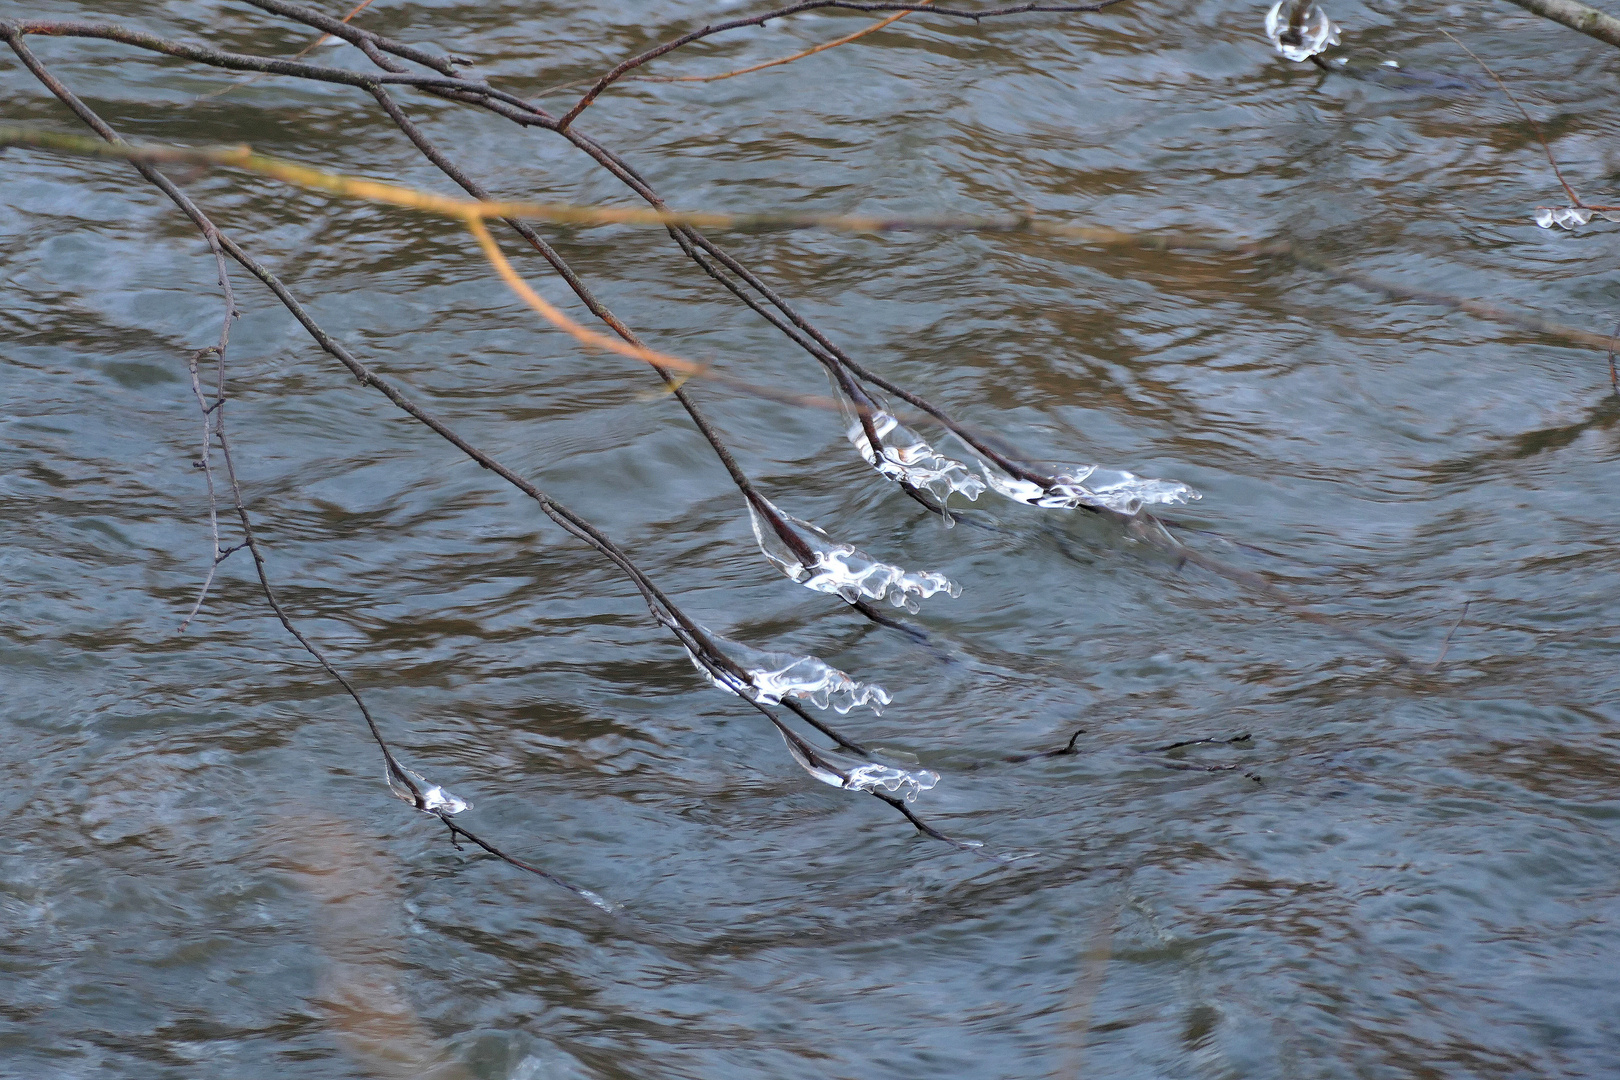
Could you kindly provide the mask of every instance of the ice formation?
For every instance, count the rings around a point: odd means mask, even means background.
[[[742,683],[733,676],[718,676],[688,650],[695,666],[718,687],[762,704],[779,704],[784,697],[791,697],[844,714],[859,706],[867,706],[876,714],[893,699],[881,686],[857,682],[845,673],[814,657],[763,651],[728,639],[702,628],[710,642],[748,675],[748,683]]]
[[[749,508],[754,535],[765,557],[792,580],[818,592],[837,595],[851,604],[862,598],[882,600],[916,614],[920,601],[941,592],[953,598],[961,595],[961,587],[940,574],[931,572],[911,572],[876,560],[851,545],[837,542],[817,526],[782,513],[766,499],[766,504],[786,522],[791,530],[814,554],[814,562],[807,567],[750,501]]]
[[[1594,218],[1620,221],[1620,213],[1596,211],[1583,207],[1536,207],[1534,214],[1534,220],[1539,227],[1546,229],[1556,226],[1572,231],[1579,226],[1586,224]]]
[[[471,804],[437,785],[430,784],[424,777],[408,769],[400,770],[415,783],[421,795],[420,806],[408,787],[391,774],[387,777],[390,789],[395,796],[426,812],[454,815],[470,809]]]
[[[816,760],[812,761],[793,740],[784,735],[784,741],[795,760],[818,781],[845,790],[874,791],[881,789],[891,793],[900,793],[906,802],[913,802],[920,792],[932,789],[938,783],[939,773],[924,769],[905,769],[878,763],[830,750],[815,748]]]
[[[1133,515],[1146,506],[1182,505],[1202,498],[1198,491],[1178,481],[1141,477],[1131,472],[1094,465],[1076,466],[1054,477],[1056,482],[1049,487],[1009,476],[981,462],[990,487],[1007,498],[1039,507],[1069,509],[1085,506],[1109,509],[1120,513]]]
[[[1268,12],[1265,22],[1265,33],[1280,55],[1293,62],[1303,62],[1340,43],[1339,28],[1332,23],[1319,5],[1313,4],[1306,13],[1303,25],[1297,33],[1291,31],[1283,9],[1290,0],[1279,0]]]
[[[881,456],[875,454],[860,419],[846,408],[847,436],[864,459],[886,477],[932,493],[937,498],[943,500],[953,492],[958,492],[975,501],[986,488],[985,482],[962,462],[941,455],[917,433],[899,423],[895,417],[884,411],[873,412],[869,419],[881,445]]]

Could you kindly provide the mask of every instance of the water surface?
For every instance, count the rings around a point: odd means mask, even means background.
[[[693,383],[744,467],[782,509],[903,568],[941,572],[964,589],[922,604],[927,647],[786,580],[756,549],[745,506],[709,448],[644,367],[582,350],[511,298],[458,226],[223,173],[184,175],[190,194],[307,302],[329,331],[488,451],[602,526],[697,620],[757,647],[816,656],[894,695],[883,714],[828,719],[941,775],[914,805],[933,825],[1016,858],[1002,865],[921,837],[877,800],[814,782],[756,713],[706,683],[620,575],[519,495],[346,375],[240,270],[227,409],[246,497],[287,608],[357,683],[410,767],[473,803],[467,827],[620,905],[616,916],[467,848],[393,798],[352,703],[272,619],[243,555],[227,560],[199,620],[178,632],[207,569],[210,539],[187,357],[216,339],[221,308],[212,260],[190,223],[124,165],[5,152],[0,413],[0,660],[7,824],[0,850],[0,1074],[22,1076],[817,1077],[1597,1077],[1620,1056],[1613,960],[1620,943],[1617,405],[1603,356],[1500,325],[1338,285],[1281,260],[1099,249],[1026,236],[776,234],[717,237],[862,362],[1060,466],[1094,461],[1191,483],[1205,498],[1175,512],[1199,547],[1272,578],[1339,626],[1316,624],[1082,516],[980,498],[996,527],[946,530],[859,460],[835,416]],[[619,85],[579,120],[682,208],[1004,213],[1299,243],[1356,269],[1607,330],[1620,280],[1620,225],[1541,231],[1530,215],[1561,194],[1529,127],[1438,28],[1485,56],[1542,123],[1570,179],[1592,202],[1609,193],[1620,53],[1508,6],[1333,3],[1349,57],[1437,74],[1408,86],[1329,76],[1271,53],[1259,4],[1127,2],[1105,13],[956,24],[922,17],[796,64],[720,83]],[[41,58],[128,138],[252,144],[309,163],[451,191],[358,90],[265,78],[209,98],[238,77],[96,41],[32,38]],[[570,92],[549,90],[741,4],[378,4],[363,25],[474,58],[481,73],[560,112]],[[791,392],[825,393],[818,367],[652,230],[546,229],[583,278],[652,344]],[[559,138],[405,91],[405,106],[465,169],[505,196],[631,204],[619,183]],[[20,14],[105,19],[264,54],[291,55],[313,35],[241,4],[38,3]],[[693,47],[648,71],[714,73],[833,39],[871,18],[809,14]],[[65,110],[13,61],[3,66],[6,120],[75,131]],[[541,261],[507,248],[548,297],[587,317]],[[1398,667],[1346,631],[1372,635],[1422,662]],[[1469,612],[1438,672],[1427,669],[1466,601]],[[1004,761],[1061,746],[1081,727],[1075,756]],[[364,67],[346,45],[314,56]]]

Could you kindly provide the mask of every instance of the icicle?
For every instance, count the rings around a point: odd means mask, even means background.
[[[853,546],[835,541],[818,526],[784,514],[766,499],[767,505],[787,523],[792,531],[814,554],[815,561],[807,568],[750,501],[749,509],[754,535],[765,557],[792,580],[816,591],[839,596],[851,604],[864,597],[873,600],[887,599],[891,604],[916,614],[920,601],[941,592],[953,598],[961,595],[961,587],[938,573],[908,571],[878,561]]]
[[[784,697],[792,697],[845,714],[859,706],[867,706],[876,714],[893,699],[881,686],[857,682],[845,673],[814,657],[762,651],[723,637],[703,628],[704,635],[728,658],[749,675],[746,684],[732,676],[718,677],[689,650],[694,666],[720,688],[763,704],[779,704]]]
[[[1302,27],[1298,32],[1291,31],[1282,11],[1289,0],[1279,0],[1268,12],[1265,22],[1265,34],[1283,57],[1294,62],[1303,62],[1340,43],[1339,28],[1331,22],[1321,7],[1313,3],[1307,14]]]
[[[1044,508],[1074,509],[1085,505],[1133,515],[1146,506],[1181,505],[1202,498],[1201,494],[1187,485],[1176,481],[1141,477],[1131,472],[1094,465],[1077,466],[1054,477],[1055,482],[1049,489],[1033,482],[1009,476],[981,462],[990,487],[1009,499]]]
[[[913,802],[920,792],[932,789],[939,782],[939,773],[924,769],[905,769],[881,764],[831,750],[815,749],[817,760],[812,761],[793,740],[784,735],[784,741],[794,759],[813,777],[819,781],[844,790],[875,791],[880,788],[891,793],[901,793],[906,802]]]
[[[422,800],[420,806],[410,789],[391,774],[387,778],[391,792],[397,797],[426,812],[436,813],[441,811],[449,815],[458,814],[471,808],[471,804],[437,785],[430,784],[424,777],[408,769],[402,769],[406,776],[417,785]]]
[[[937,499],[944,500],[953,492],[959,492],[973,502],[986,488],[984,481],[961,462],[941,455],[917,433],[899,423],[895,417],[884,411],[872,412],[870,420],[881,447],[881,457],[875,455],[860,419],[846,404],[847,437],[865,460],[886,477],[932,493]]]

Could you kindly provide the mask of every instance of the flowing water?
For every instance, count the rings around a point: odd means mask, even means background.
[[[871,795],[815,782],[749,704],[710,685],[617,569],[322,354],[274,298],[237,268],[227,423],[270,575],[299,626],[355,681],[405,764],[466,809],[455,821],[603,899],[603,907],[479,852],[393,797],[354,704],[271,617],[243,552],[227,559],[197,621],[180,632],[211,557],[199,414],[185,363],[219,333],[214,263],[192,225],[126,166],[5,151],[0,376],[0,1075],[20,1077],[1450,1077],[1613,1076],[1620,1053],[1619,408],[1602,353],[1332,281],[1283,259],[1090,247],[1031,235],[713,234],[861,362],[1014,442],[1055,472],[1083,462],[1187,484],[1204,498],[1169,510],[1191,546],[1269,578],[1325,622],[1160,552],[1085,510],[1040,509],[985,492],[949,530],[860,458],[838,414],[689,383],[766,497],[871,562],[960,584],[905,615],[929,640],[867,622],[833,594],[796,585],[759,552],[746,505],[690,422],[641,364],[583,350],[514,299],[457,225],[224,172],[171,170],[227,231],[278,272],[332,333],[480,446],[602,527],[697,621],[754,649],[819,660],[893,696],[884,711],[825,715],[899,774],[939,780],[907,807],[973,849],[930,840]],[[715,83],[623,83],[579,119],[683,208],[940,214],[1020,211],[1095,224],[1297,242],[1344,266],[1605,331],[1619,314],[1620,226],[1538,229],[1535,207],[1566,204],[1528,124],[1441,28],[1487,59],[1541,123],[1572,183],[1594,204],[1612,191],[1620,52],[1508,6],[1331,2],[1353,78],[1284,60],[1265,38],[1266,3],[1129,1],[1104,13],[959,22],[924,16],[789,66]],[[357,89],[233,75],[103,41],[33,37],[40,58],[128,137],[235,143],[315,164],[452,191]],[[740,3],[377,3],[361,24],[473,58],[480,72],[561,112],[577,91],[555,90]],[[818,366],[692,266],[657,229],[545,228],[599,295],[654,345],[783,392],[826,395]],[[404,105],[460,165],[504,196],[631,205],[621,185],[559,137],[406,90]],[[8,3],[6,16],[103,18],[246,52],[292,55],[314,34],[239,3]],[[874,15],[807,14],[695,46],[646,68],[652,74],[718,73],[835,38]],[[82,130],[7,52],[4,120]],[[542,261],[506,246],[544,295],[589,318]],[[942,430],[906,418],[939,454],[979,464]],[[365,68],[357,49],[323,45],[312,60]]]

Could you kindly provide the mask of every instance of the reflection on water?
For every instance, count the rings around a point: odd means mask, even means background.
[[[323,357],[271,296],[239,275],[229,383],[233,453],[283,602],[358,685],[406,759],[478,802],[476,831],[615,901],[610,913],[446,838],[442,824],[382,796],[377,755],[346,699],[269,617],[244,555],[225,561],[198,622],[176,634],[212,556],[186,359],[219,333],[215,266],[193,227],[124,167],[9,150],[0,229],[0,660],[9,825],[0,849],[0,1074],[59,1077],[462,1075],[486,1077],[1606,1076],[1620,1049],[1610,957],[1619,946],[1616,419],[1605,358],[1425,305],[1373,297],[1278,260],[1080,247],[1033,236],[753,234],[718,238],[863,364],[1053,462],[1103,461],[1210,496],[1174,509],[1180,532],[1346,626],[1428,659],[1469,602],[1442,669],[1394,668],[1357,641],[1150,552],[1111,522],[982,498],[950,532],[859,459],[826,415],[689,382],[746,471],[803,518],[821,568],[759,552],[729,477],[641,366],[583,352],[513,301],[457,226],[222,174],[181,175],[189,194],[288,282],[331,332],[500,459],[594,520],[695,618],[893,690],[892,707],[839,722],[858,740],[916,751],[845,764],[946,832],[1031,855],[998,864],[919,837],[888,807],[816,784],[734,698],[705,691],[617,571]],[[919,15],[805,60],[717,83],[624,83],[579,118],[681,208],[1040,215],[1298,244],[1358,269],[1607,331],[1620,270],[1612,224],[1535,217],[1561,190],[1519,114],[1436,27],[1442,23],[1491,64],[1539,120],[1575,189],[1602,191],[1615,50],[1509,7],[1333,8],[1350,77],[1284,61],[1262,31],[1265,4],[1200,3],[963,23]],[[450,191],[353,88],[238,79],[102,41],[31,38],[41,58],[130,138],[238,142],[330,167]],[[795,395],[826,393],[820,369],[650,230],[555,229],[547,239],[646,341]],[[753,8],[657,4],[373,6],[362,24],[458,53],[517,94],[584,77],[703,19]],[[623,185],[557,137],[402,89],[404,107],[460,166],[504,196],[629,203]],[[40,2],[31,14],[126,21],[182,38],[290,56],[313,37],[245,5]],[[877,16],[819,13],[716,39],[648,66],[649,75],[731,70],[850,33]],[[952,495],[980,476],[923,423],[866,459],[886,474],[929,468]],[[6,119],[74,131],[72,119],[13,63],[5,67]],[[920,599],[927,644],[862,619],[843,597]],[[569,294],[515,244],[507,249],[552,301]],[[309,55],[363,68],[359,51],[338,45]]]

